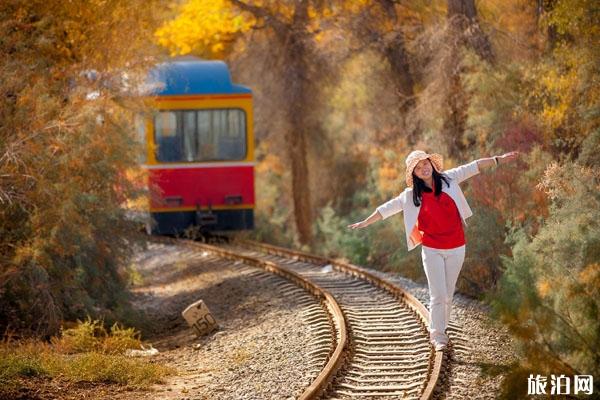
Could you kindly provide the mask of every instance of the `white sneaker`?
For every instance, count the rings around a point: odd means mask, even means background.
[[[448,341],[432,339],[430,341],[432,345],[436,351],[440,351],[444,350],[447,346]]]
[[[435,346],[434,345],[436,351],[443,351],[445,348],[446,350],[447,344],[445,343],[436,343]]]

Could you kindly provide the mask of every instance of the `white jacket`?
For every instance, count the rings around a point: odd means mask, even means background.
[[[410,251],[422,243],[422,236],[417,225],[417,221],[420,208],[414,205],[412,188],[407,187],[401,194],[376,208],[384,219],[404,210],[404,220],[408,250]],[[476,160],[469,163],[444,171],[444,174],[450,178],[449,187],[442,181],[442,191],[448,194],[454,201],[459,211],[462,220],[466,227],[466,219],[473,214],[459,185],[462,182],[480,172]]]

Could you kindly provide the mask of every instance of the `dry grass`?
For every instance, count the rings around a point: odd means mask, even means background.
[[[8,389],[14,387],[20,378],[37,377],[57,377],[74,382],[94,382],[113,383],[142,388],[155,383],[160,383],[165,376],[172,374],[173,370],[164,366],[153,364],[150,360],[127,357],[124,354],[127,349],[141,349],[140,334],[133,329],[113,326],[108,333],[98,321],[87,320],[70,329],[63,330],[61,336],[52,339],[50,343],[37,340],[19,341],[5,341],[0,344],[0,387]]]

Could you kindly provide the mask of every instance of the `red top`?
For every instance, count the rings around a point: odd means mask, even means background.
[[[435,197],[435,182],[431,192],[422,191],[422,202],[419,213],[417,223],[418,228],[422,235],[422,245],[433,248],[442,249],[448,249],[458,247],[466,244],[465,240],[461,217],[454,201],[448,194],[442,191],[439,197]]]

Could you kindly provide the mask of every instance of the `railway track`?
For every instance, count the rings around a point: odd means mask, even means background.
[[[311,360],[323,368],[302,395],[300,399],[329,398],[341,398],[432,399],[443,373],[444,354],[433,349],[429,342],[427,328],[429,313],[422,303],[401,288],[353,265],[305,253],[249,241],[237,241],[215,245],[184,241],[190,246],[233,260],[258,267],[285,278],[320,299],[321,306],[310,310],[305,317],[314,327],[315,339],[312,344]]]

